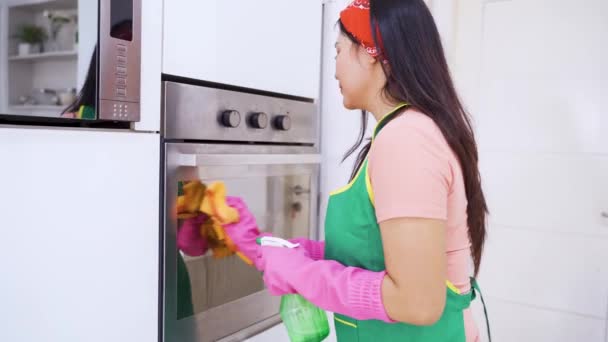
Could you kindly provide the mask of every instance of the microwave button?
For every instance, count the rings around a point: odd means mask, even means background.
[[[116,74],[120,76],[126,76],[127,74],[127,68],[125,67],[116,66]]]
[[[117,52],[118,56],[121,56],[126,57],[127,52],[127,48],[126,45],[122,44],[118,44],[117,47]]]
[[[121,66],[126,67],[127,61],[126,57],[124,56],[120,56],[120,55],[116,57],[116,62],[118,66]]]

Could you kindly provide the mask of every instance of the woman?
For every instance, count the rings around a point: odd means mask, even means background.
[[[437,29],[430,12],[422,0],[356,0],[341,12],[339,23],[341,33],[336,43],[336,78],[339,82],[345,108],[363,110],[363,126],[358,141],[349,154],[362,143],[367,113],[371,113],[378,122],[371,141],[360,152],[349,184],[331,193],[325,225],[326,243],[299,239],[302,248],[290,249],[257,246],[254,239],[260,235],[252,215],[238,198],[229,198],[229,204],[238,209],[243,219],[238,223],[224,228],[243,253],[254,259],[257,267],[264,272],[264,281],[272,294],[299,293],[317,306],[335,313],[335,327],[339,341],[377,341],[452,342],[476,341],[480,338],[469,308],[473,295],[470,265],[472,258],[475,275],[479,269],[486,232],[485,222],[487,210],[479,176],[477,147],[468,117],[459,100],[450,76]]]

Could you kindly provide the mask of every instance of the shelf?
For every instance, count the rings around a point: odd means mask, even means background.
[[[60,118],[61,114],[65,107],[64,106],[44,105],[11,105],[7,107],[8,112],[3,114],[29,116],[54,117]]]
[[[63,110],[66,106],[54,105],[10,105],[9,108],[13,110],[17,110],[22,111],[22,110],[51,111],[55,111],[59,112]]]
[[[33,54],[22,56],[13,56],[9,57],[9,61],[32,61],[47,60],[70,59],[77,57],[77,51],[55,51],[51,52],[48,52]]]
[[[46,10],[68,10],[78,8],[77,0],[21,0],[20,3],[8,4],[10,9],[16,8],[20,10],[24,10],[30,12],[40,12]]]

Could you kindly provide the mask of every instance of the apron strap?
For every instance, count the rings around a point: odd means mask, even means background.
[[[486,325],[489,342],[491,342],[492,341],[490,328],[486,305],[484,300],[483,295],[476,280],[476,279],[471,277],[470,279],[473,290],[472,298],[475,299],[476,297],[476,292],[478,292],[483,306],[485,319],[486,321]]]

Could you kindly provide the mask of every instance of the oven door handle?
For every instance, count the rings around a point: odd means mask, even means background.
[[[194,167],[201,166],[218,166],[241,165],[292,165],[315,164],[321,164],[321,154],[178,154],[178,166]]]

